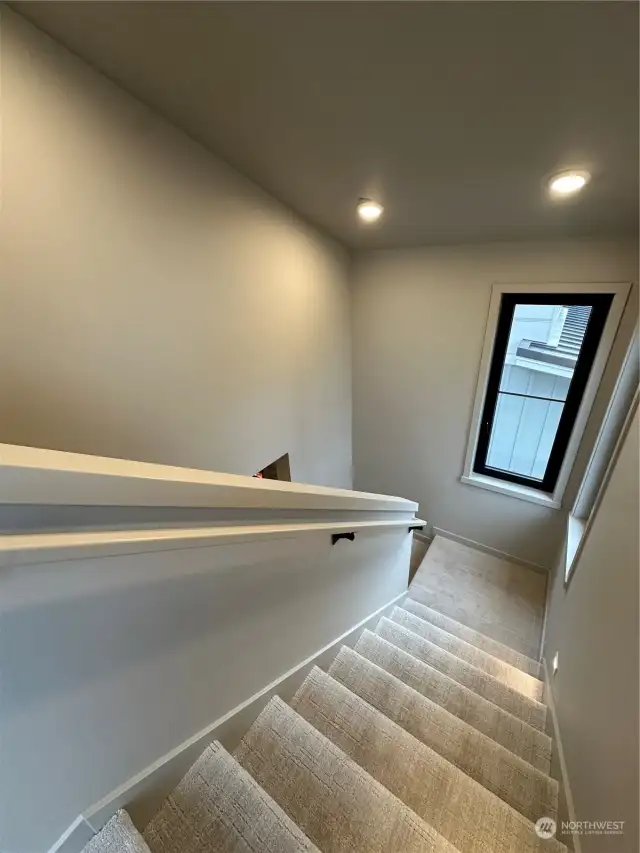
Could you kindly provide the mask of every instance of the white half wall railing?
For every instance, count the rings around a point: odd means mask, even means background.
[[[0,678],[0,850],[4,853],[44,853],[47,849],[76,853],[117,807],[126,805],[141,826],[207,743],[217,737],[231,749],[272,694],[291,695],[312,664],[330,660],[342,642],[355,642],[363,626],[372,624],[407,591],[412,529],[423,525],[414,502],[396,497],[0,444]]]

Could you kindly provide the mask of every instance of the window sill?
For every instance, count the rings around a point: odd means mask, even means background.
[[[466,484],[502,494],[521,500],[538,504],[553,509],[561,509],[561,501],[555,498],[553,495],[513,483],[494,479],[483,475],[475,474],[461,476],[461,482]]]

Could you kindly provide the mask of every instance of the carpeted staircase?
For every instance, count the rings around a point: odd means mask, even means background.
[[[125,811],[117,813],[87,847],[85,853],[294,853],[301,851],[329,853],[526,853],[567,851],[557,839],[539,839],[533,825],[541,817],[557,818],[558,783],[550,777],[551,742],[545,731],[546,714],[539,663],[435,609],[416,577],[403,604],[380,621],[375,632],[364,630],[354,649],[343,646],[327,672],[314,667],[289,704],[274,696],[231,756],[219,743],[211,743],[140,836]]]

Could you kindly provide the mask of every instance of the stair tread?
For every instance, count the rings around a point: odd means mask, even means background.
[[[266,853],[320,853],[315,846],[277,804],[218,742],[209,746],[195,763],[146,828],[144,837],[152,853]]]
[[[149,849],[142,836],[134,826],[128,813],[120,809],[87,844],[83,849],[83,853],[149,853]]]
[[[548,774],[551,760],[551,739],[544,733],[532,727],[517,717],[509,713],[388,641],[366,629],[361,635],[355,647],[355,651],[405,684],[438,705],[544,773]]]
[[[556,841],[550,846],[535,835],[531,821],[470,776],[329,675],[314,666],[292,700],[291,706],[299,714],[448,840],[462,853],[474,853],[478,850],[490,850],[494,853],[537,853],[541,851],[564,851],[565,846]],[[516,778],[510,785],[528,784]],[[548,815],[546,807],[535,818]]]
[[[389,618],[411,631],[491,675],[528,698],[539,702],[543,699],[544,686],[542,682],[446,630],[402,607],[395,607]]]
[[[517,651],[443,614],[436,610],[418,602],[410,597],[403,602],[402,608],[454,635],[476,647],[485,651],[535,678],[539,678],[540,672],[540,663]]]
[[[410,853],[458,853],[452,845],[292,709],[276,696],[271,700],[247,733],[234,754],[239,762],[278,803],[324,853]]]
[[[535,820],[542,815],[552,816],[557,812],[558,786],[556,781],[495,741],[398,679],[379,666],[350,649],[343,647],[329,670],[329,675],[410,734],[529,819]]]
[[[456,573],[455,578],[446,588],[433,589],[429,588],[427,578],[419,576],[419,571],[415,576],[408,593],[413,600],[435,609],[453,619],[521,653],[530,658],[535,659],[539,651],[539,642],[537,638],[534,643],[532,635],[528,639],[514,631],[513,612],[508,624],[487,621],[481,609],[470,613],[469,608],[460,606],[457,598],[460,585],[464,590],[463,599],[467,600],[476,593],[476,588],[467,585],[464,573]]]
[[[545,730],[546,708],[543,704],[527,698],[485,672],[383,616],[376,628],[376,633],[426,663],[432,666],[475,692],[479,695],[540,730]]]

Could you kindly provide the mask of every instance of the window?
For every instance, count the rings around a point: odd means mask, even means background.
[[[594,507],[617,443],[623,430],[624,424],[633,405],[634,397],[637,397],[640,380],[640,340],[637,327],[628,348],[606,412],[572,510],[572,515],[586,520],[590,515]]]
[[[605,489],[609,476],[638,405],[640,376],[640,342],[636,328],[617,381],[573,506],[567,520],[567,530],[565,554],[565,584],[569,580]]]
[[[494,349],[474,466],[475,472],[549,492],[553,491],[600,340],[612,299],[610,294],[594,294],[586,300],[578,295],[560,294],[552,302],[547,294],[505,294],[502,299]]]
[[[463,481],[537,502],[559,507],[562,494],[621,313],[629,286],[583,285],[494,286],[494,291]]]

